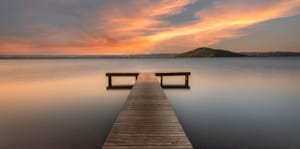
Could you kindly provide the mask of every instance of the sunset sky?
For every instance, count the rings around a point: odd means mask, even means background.
[[[126,54],[149,53],[176,53],[185,51],[204,46],[235,51],[296,51],[300,52],[300,0],[0,0],[0,54]]]

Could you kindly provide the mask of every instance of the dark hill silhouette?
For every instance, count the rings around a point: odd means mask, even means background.
[[[237,53],[229,51],[217,49],[214,49],[206,47],[203,47],[190,51],[175,55],[177,56],[175,57],[241,57],[246,56],[246,55],[239,53]]]
[[[0,59],[93,59],[114,58],[159,58],[190,57],[275,57],[300,56],[300,52],[291,52],[287,51],[283,52],[284,51],[272,52],[232,52],[227,50],[215,49],[206,47],[202,47],[194,50],[178,54],[171,53],[159,54],[144,54],[122,55],[1,55],[0,53]]]

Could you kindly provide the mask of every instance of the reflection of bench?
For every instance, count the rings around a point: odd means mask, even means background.
[[[186,89],[190,88],[189,83],[189,76],[192,74],[189,72],[158,72],[160,73],[155,73],[155,75],[160,77],[160,83],[161,87],[166,89],[171,88],[177,89],[182,88]],[[108,84],[107,89],[130,89],[134,86],[132,85],[113,85],[112,82],[112,77],[135,77],[137,80],[139,73],[106,73],[106,75],[108,78]],[[166,76],[185,76],[185,84],[181,85],[165,85],[163,82],[163,77]]]
[[[192,74],[189,72],[166,72],[162,73],[155,73],[157,74],[155,75],[160,77],[160,83],[162,88],[190,88],[189,83],[189,76]],[[185,84],[183,85],[167,85],[163,84],[163,77],[166,76],[185,76]]]
[[[112,85],[112,77],[135,77],[136,80],[137,78],[139,74],[140,73],[106,73],[106,75],[108,78],[108,84],[107,89],[130,89],[134,86],[132,85]]]

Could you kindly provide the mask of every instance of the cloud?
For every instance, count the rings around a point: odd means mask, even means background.
[[[241,36],[244,34],[239,33],[239,30],[246,27],[259,23],[270,20],[279,18],[292,16],[300,13],[299,12],[300,0],[281,0],[271,1],[264,3],[260,3],[249,5],[240,1],[230,0],[228,1],[219,1],[214,4],[212,8],[208,8],[197,12],[195,15],[199,20],[194,23],[187,25],[176,27],[169,31],[165,32],[161,32],[155,35],[149,36],[150,39],[157,42],[156,45],[152,49],[154,52],[156,48],[168,49],[172,49],[179,50],[177,44],[169,44],[172,43],[177,43],[179,44],[183,41],[185,41],[184,47],[180,46],[181,49],[189,49],[201,46],[207,46],[212,45],[222,40],[236,38]]]
[[[189,5],[197,5],[196,0],[145,0],[111,1],[105,0],[101,1],[87,0],[76,3],[66,0],[47,3],[48,7],[47,12],[41,12],[40,15],[36,14],[42,10],[33,11],[34,15],[27,12],[26,16],[32,16],[26,21],[31,23],[24,24],[15,30],[20,30],[23,32],[11,32],[7,33],[0,32],[0,53],[42,54],[111,54],[134,53],[165,52],[177,52],[194,48],[201,46],[207,46],[212,45],[227,39],[237,38],[244,35],[238,32],[244,28],[266,21],[279,18],[292,16],[299,14],[300,0],[265,0],[261,1],[239,0],[232,0],[214,1],[211,6],[197,11],[194,15],[194,20],[187,22],[173,24],[166,19],[169,16],[177,15],[188,11]],[[37,5],[38,1],[32,0]],[[45,2],[41,5],[45,6]]]

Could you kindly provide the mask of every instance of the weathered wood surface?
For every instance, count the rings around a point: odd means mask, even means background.
[[[103,149],[191,149],[193,148],[178,120],[175,113],[167,100],[167,98],[158,81],[154,73],[141,73],[138,78],[127,99],[127,100],[117,118],[102,148]]]

